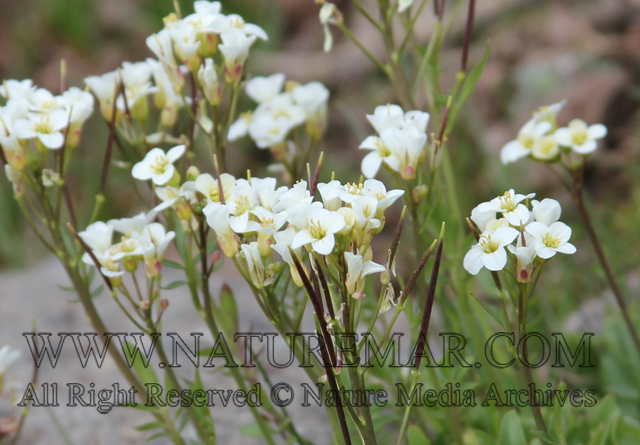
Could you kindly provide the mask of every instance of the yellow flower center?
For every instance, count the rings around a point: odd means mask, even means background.
[[[580,130],[572,133],[572,137],[574,145],[582,145],[588,138],[588,134],[586,130]]]
[[[509,192],[505,192],[504,195],[500,199],[502,206],[502,208],[508,212],[514,211],[516,209],[517,205],[518,204],[513,201],[512,197]]]
[[[499,246],[500,247],[498,243],[497,243],[491,239],[491,235],[481,235],[480,245],[484,250],[485,252],[489,254],[494,252],[498,250]]]
[[[152,169],[159,175],[164,173],[166,171],[166,167],[170,164],[167,158],[163,156],[157,156],[154,163],[151,164],[150,167]]]
[[[251,205],[250,205],[248,197],[244,196],[240,195],[242,196],[237,197],[235,201],[236,205],[236,213],[235,211],[236,216],[244,214],[247,211],[251,210]]]
[[[311,219],[309,222],[309,230],[312,236],[317,239],[321,239],[325,237],[326,235],[326,231],[324,227],[322,227],[320,223]]]
[[[518,141],[526,148],[531,149],[532,145],[533,145],[534,139],[530,134],[523,134],[518,137]]]
[[[550,248],[556,248],[560,246],[561,242],[558,238],[555,238],[550,235],[551,234],[547,232],[543,238],[542,240],[545,245]]]
[[[555,148],[556,144],[555,140],[553,136],[547,136],[543,138],[542,138],[539,151],[544,154],[548,154]]]
[[[46,134],[53,133],[53,129],[50,124],[49,122],[49,118],[48,117],[44,117],[40,122],[35,123],[34,128],[37,133]]]

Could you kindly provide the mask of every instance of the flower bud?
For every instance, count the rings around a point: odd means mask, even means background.
[[[150,308],[150,303],[148,300],[144,300],[139,303],[139,305],[140,309],[144,312],[148,311]]]
[[[212,59],[206,59],[204,65],[200,66],[198,73],[198,78],[206,99],[213,105],[218,105],[220,102],[222,89],[219,83],[214,64]]]
[[[166,310],[169,306],[169,300],[167,299],[162,299],[160,302],[160,306],[162,310]]]
[[[192,165],[187,169],[186,176],[187,181],[195,181],[200,174],[200,173],[199,169],[194,165]]]

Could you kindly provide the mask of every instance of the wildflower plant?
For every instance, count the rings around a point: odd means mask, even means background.
[[[487,407],[489,422],[466,405],[425,408],[411,396],[404,407],[354,403],[344,391],[396,390],[395,384],[406,383],[410,394],[425,382],[438,390],[464,376],[485,393],[491,383],[533,384],[532,370],[521,366],[521,377],[502,378],[496,367],[482,366],[483,334],[496,327],[526,336],[529,301],[549,262],[570,261],[576,250],[558,201],[509,191],[475,207],[465,225],[461,179],[455,174],[449,137],[487,62],[489,49],[472,69],[468,63],[475,2],[469,0],[460,69],[454,78],[442,83],[441,50],[461,7],[446,17],[444,2],[434,1],[434,30],[426,47],[414,43],[414,28],[428,1],[378,0],[376,13],[354,0],[350,2],[378,33],[386,54],[378,60],[353,34],[338,6],[322,1],[318,11],[326,53],[335,47],[334,27],[361,50],[388,79],[397,100],[375,105],[366,116],[370,133],[353,152],[361,155],[361,171],[343,179],[330,171],[334,161],[322,149],[330,115],[330,90],[318,81],[301,84],[279,72],[255,77],[246,64],[255,47],[268,40],[267,32],[214,2],[196,1],[190,14],[176,8],[146,43],[152,57],[85,79],[86,88],[66,87],[64,63],[60,91],[52,92],[36,87],[31,80],[6,80],[1,85],[0,138],[3,167],[27,223],[39,240],[60,261],[93,327],[100,335],[109,331],[93,300],[105,289],[135,330],[151,335],[164,332],[163,314],[184,301],[170,301],[162,291],[181,287],[209,330],[207,340],[227,364],[243,360],[238,344],[222,347],[218,339],[238,332],[240,309],[231,288],[224,286],[218,299],[211,291],[210,280],[224,261],[232,262],[267,319],[282,336],[305,329],[317,332],[321,357],[298,369],[313,383],[327,383],[331,391],[320,393],[324,403],[332,443],[430,443],[526,443],[535,440],[567,444],[567,428],[546,426],[566,421],[565,412],[532,407],[531,416],[498,406]],[[553,169],[561,165],[574,181],[566,184],[577,202],[607,275],[611,274],[584,207],[582,185],[585,158],[594,151],[606,128],[574,120],[561,129],[556,122],[562,103],[539,110],[500,154],[504,164],[528,157]],[[176,443],[216,443],[218,424],[207,407],[188,405],[177,410],[161,406],[145,407],[152,419],[139,428]],[[100,185],[90,217],[77,216],[66,177],[82,139],[105,148]],[[442,323],[468,334],[478,373],[434,367],[428,340],[436,300]],[[139,346],[128,344],[130,354],[122,355],[112,342],[107,349],[125,379],[142,394],[146,383],[163,381],[174,390],[203,390],[203,376],[197,367],[186,383],[171,367],[129,366]],[[287,409],[264,397],[260,405],[248,404],[260,438],[267,443],[313,443],[303,436]],[[108,193],[109,170],[123,168],[145,212],[101,222]],[[374,337],[378,348],[396,348],[392,330],[402,314],[415,347],[406,373],[364,355]],[[248,136],[257,150],[268,149],[274,160],[267,178],[230,171],[227,162],[234,142]],[[473,297],[474,275],[486,273],[491,274],[499,299],[496,309]],[[239,389],[246,391],[259,379],[273,385],[258,356],[259,376],[235,365],[227,368]],[[83,125],[92,114],[101,116],[110,131],[102,145],[83,132]],[[298,362],[309,363],[308,353],[295,339],[287,345]],[[183,279],[168,284],[163,280],[167,267],[181,271]],[[15,358],[3,348],[0,352],[0,382],[5,366]],[[256,108],[240,111],[240,98],[246,95]],[[156,348],[162,363],[171,363],[161,341]],[[579,412],[573,423],[584,426],[590,421]],[[198,437],[192,441],[183,428],[189,423]],[[431,273],[422,273],[433,255]]]

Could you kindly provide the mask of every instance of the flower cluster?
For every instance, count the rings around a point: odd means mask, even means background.
[[[534,113],[533,117],[521,128],[516,139],[508,143],[502,148],[500,156],[503,164],[509,164],[527,156],[539,162],[554,162],[560,159],[562,153],[568,154],[574,153],[583,157],[592,153],[597,149],[597,141],[607,135],[607,128],[601,124],[596,124],[589,126],[583,121],[579,119],[572,120],[567,127],[559,128],[556,120],[558,112],[564,107],[565,101],[544,107]]]
[[[228,139],[234,141],[249,134],[260,149],[271,148],[274,154],[282,151],[285,142],[292,129],[304,123],[309,136],[316,140],[320,139],[324,131],[326,123],[329,92],[321,82],[313,82],[303,85],[292,82],[287,82],[285,92],[285,74],[279,73],[266,77],[255,77],[247,82],[245,89],[250,98],[258,103],[258,107],[252,112],[245,113],[230,127]]]
[[[94,103],[92,95],[73,86],[58,96],[43,88],[37,88],[29,78],[23,81],[7,80],[0,86],[0,95],[7,101],[0,109],[0,142],[6,162],[5,171],[9,179],[13,184],[15,193],[21,196],[23,192],[23,184],[20,172],[26,167],[30,152],[28,140],[33,140],[35,149],[44,155],[50,150],[58,150],[64,145],[72,148],[78,145],[83,125],[93,111]],[[45,186],[51,185],[51,181],[47,185],[46,180],[55,179],[56,174],[47,171],[43,176],[43,182]]]
[[[375,177],[382,164],[394,171],[399,172],[401,177],[406,180],[415,178],[418,165],[423,162],[427,140],[426,130],[430,117],[428,113],[417,110],[405,112],[399,105],[384,105],[376,107],[373,114],[367,116],[367,118],[378,134],[377,136],[368,136],[358,148],[372,151],[362,160],[362,173],[368,178]]]
[[[161,270],[163,257],[166,249],[175,236],[173,231],[167,232],[162,224],[153,221],[157,215],[157,211],[153,210],[146,214],[142,213],[134,217],[108,221],[107,223],[99,221],[88,226],[85,231],[78,234],[91,250],[92,255],[86,252],[82,258],[84,263],[94,265],[93,255],[101,265],[100,272],[110,279],[114,287],[119,287],[122,275],[126,272],[134,273],[137,269],[139,262],[143,261],[146,275],[150,278],[159,277]],[[114,231],[122,234],[118,243],[113,243]]]
[[[568,242],[571,236],[571,228],[560,221],[561,207],[557,200],[546,198],[541,201],[531,200],[536,194],[525,195],[516,193],[512,188],[502,196],[497,197],[488,202],[482,203],[473,209],[471,219],[480,232],[478,243],[472,246],[464,259],[464,268],[474,276],[484,267],[491,271],[500,271],[504,269],[508,260],[507,247],[515,264],[517,281],[525,283],[530,281],[534,267],[558,253],[573,254],[576,250],[575,246]],[[531,209],[527,206],[530,201]]]
[[[234,14],[222,15],[220,2],[196,1],[194,5],[195,12],[181,19],[174,12],[164,19],[164,29],[148,37],[146,43],[157,59],[150,58],[134,63],[124,62],[121,69],[98,76],[90,76],[84,80],[99,100],[102,113],[106,120],[118,122],[125,111],[138,121],[145,122],[149,115],[147,96],[152,95],[156,106],[161,112],[160,121],[164,128],[174,126],[181,107],[192,104],[192,98],[184,95],[185,78],[190,78],[193,82],[190,87],[198,89],[209,104],[216,106],[220,104],[224,84],[223,77],[230,85],[240,81],[245,62],[256,39],[268,40],[266,32],[257,25],[246,23],[241,16]],[[214,125],[200,108],[197,117],[201,127],[209,133]],[[150,136],[147,141],[154,141],[165,133]],[[223,55],[215,60],[218,54]],[[124,94],[120,95],[121,87]],[[111,115],[115,109],[116,115]]]

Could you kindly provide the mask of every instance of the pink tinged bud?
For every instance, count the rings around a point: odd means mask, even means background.
[[[403,179],[411,179],[415,178],[415,168],[410,164],[409,164],[402,170],[401,175]]]
[[[365,293],[363,292],[356,292],[352,294],[352,298],[357,299],[361,299],[365,297]]]
[[[162,299],[160,302],[160,306],[162,310],[166,310],[169,306],[169,301],[166,299]]]
[[[211,255],[211,260],[212,264],[214,264],[218,261],[220,260],[222,254],[220,250],[215,250]]]
[[[322,375],[318,380],[319,383],[325,382],[329,379],[328,378],[326,374],[324,375]]]

